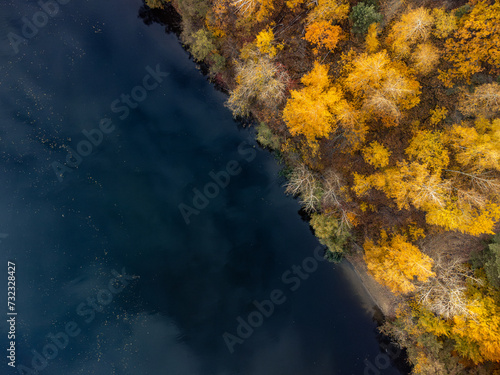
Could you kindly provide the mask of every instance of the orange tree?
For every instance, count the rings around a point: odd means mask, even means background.
[[[441,71],[440,78],[447,87],[453,86],[455,80],[459,79],[463,79],[470,83],[470,79],[473,74],[483,71],[486,64],[492,67],[500,68],[500,2],[496,1],[490,5],[487,1],[480,1],[474,5],[470,13],[463,16],[459,22],[458,28],[451,37],[446,40],[445,59],[452,64],[452,67],[445,72]]]

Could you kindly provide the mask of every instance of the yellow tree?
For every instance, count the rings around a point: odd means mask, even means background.
[[[457,20],[456,16],[452,13],[447,12],[443,9],[437,8],[432,9],[432,14],[434,18],[434,22],[435,28],[433,32],[433,35],[438,38],[445,38],[449,36],[457,27]]]
[[[381,239],[377,245],[369,239],[364,242],[365,256],[365,260],[369,271],[377,281],[386,286],[394,293],[408,293],[415,290],[414,279],[424,282],[435,275],[432,269],[433,262],[431,258],[424,254],[415,246],[407,241],[406,237],[396,234],[389,239],[383,230],[381,234]]]
[[[425,75],[433,71],[436,66],[439,62],[440,54],[438,48],[429,42],[425,42],[420,44],[416,46],[415,50],[412,55],[412,59],[415,69],[420,73]]]
[[[373,142],[368,146],[363,149],[363,157],[367,163],[372,165],[377,168],[386,167],[389,163],[389,159],[391,152],[381,144],[377,142]]]
[[[256,38],[255,43],[257,47],[262,54],[267,54],[270,58],[274,58],[279,50],[283,48],[282,44],[276,44],[274,38],[274,34],[271,28],[269,26],[267,29],[263,30],[258,34]]]
[[[470,360],[477,364],[487,361],[497,362],[500,361],[500,308],[493,298],[476,287],[469,287],[469,293],[465,296],[467,308],[465,312],[453,316],[448,319],[444,319],[433,314],[424,308],[419,308],[414,314],[418,320],[418,326],[431,333],[437,336],[445,336],[451,338],[454,343],[454,348],[461,356]]]
[[[248,19],[254,19],[258,22],[262,22],[268,18],[274,10],[274,0],[232,0],[231,4],[236,10],[240,14]]]
[[[454,125],[447,135],[449,139],[450,146],[454,150],[456,160],[461,167],[469,172],[477,174],[489,169],[492,170],[500,171],[500,119],[497,119],[489,121],[483,118],[476,120],[474,127],[469,127],[462,125]]]
[[[484,84],[476,87],[474,92],[465,94],[460,101],[459,106],[460,111],[465,115],[472,116],[490,118],[499,114],[500,110],[500,84],[496,83],[490,83],[488,84]]]
[[[302,77],[301,81],[304,85],[303,89],[291,91],[291,98],[288,100],[283,112],[283,118],[289,129],[292,135],[304,135],[312,148],[315,149],[317,143],[317,139],[326,137],[337,129],[339,117],[343,109],[347,104],[343,97],[342,91],[338,87],[334,86],[328,75],[328,66],[320,64],[316,62],[311,72]]]
[[[498,176],[500,169],[500,119],[491,121],[481,119],[476,122],[475,128],[457,125],[443,133],[426,131],[417,132],[406,150],[409,160],[401,161],[394,167],[366,176],[354,174],[354,191],[359,197],[367,194],[371,188],[383,191],[388,197],[394,200],[399,209],[408,209],[412,206],[425,212],[427,224],[440,226],[448,230],[456,230],[473,235],[492,233],[495,224],[500,218],[500,180]]]
[[[458,28],[446,42],[445,55],[445,59],[451,63],[453,67],[445,72],[441,72],[440,78],[447,87],[451,87],[457,79],[462,79],[470,83],[470,79],[473,74],[480,72],[484,69],[484,64],[488,64],[492,67],[500,68],[500,2],[496,1],[491,5],[484,1],[479,1],[473,5],[471,12],[463,16],[460,20]]]
[[[320,21],[338,22],[347,18],[349,11],[349,3],[345,0],[314,0],[309,3],[311,8],[312,8],[308,15],[306,20],[306,24],[309,24]]]
[[[486,361],[491,361],[496,362],[500,361],[500,308],[493,298],[478,292],[471,297],[472,301],[468,307],[473,316],[468,316],[460,315],[453,318],[453,324],[451,332],[451,337],[456,341],[455,349],[463,356],[472,360],[477,364]]]
[[[320,49],[325,49],[329,51],[333,51],[336,47],[338,43],[342,38],[342,30],[339,26],[333,25],[327,21],[319,21],[311,24],[306,27],[306,31],[304,39],[316,46],[313,51],[316,55]]]
[[[450,160],[449,157],[449,153],[444,142],[444,136],[439,132],[432,132],[425,130],[416,132],[405,152],[410,158],[411,161],[415,160],[427,166],[428,169],[435,171],[439,171],[448,166]]]
[[[410,11],[402,15],[399,21],[394,24],[391,29],[387,41],[392,49],[397,55],[405,57],[409,55],[411,47],[418,42],[426,41],[430,34],[434,20],[429,10],[425,8],[421,7]]]
[[[377,23],[373,23],[369,26],[367,35],[365,40],[367,51],[370,53],[375,53],[378,49],[380,45],[378,38],[378,28],[379,24]]]
[[[386,51],[384,50],[374,54],[361,54],[347,67],[348,73],[344,83],[345,85],[368,112],[382,119],[387,125],[391,125],[398,121],[402,109],[410,109],[419,103],[420,85],[409,72],[407,67],[402,63],[391,61]]]

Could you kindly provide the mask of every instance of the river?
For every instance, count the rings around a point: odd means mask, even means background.
[[[0,374],[101,375],[178,375],[265,375],[400,374],[390,356],[399,361],[401,355],[386,352],[377,333],[373,305],[357,284],[341,268],[322,260],[322,250],[306,222],[300,218],[298,201],[284,195],[284,180],[277,174],[282,166],[253,140],[255,131],[237,124],[223,104],[227,97],[208,82],[175,37],[159,24],[146,22],[140,1],[132,0],[40,2],[7,0],[1,7],[0,84],[0,209],[0,277],[6,283],[2,311],[7,311],[7,261],[15,266],[15,314],[2,319],[1,332],[4,355],[14,341],[15,362],[2,356]],[[15,339],[8,339],[9,320],[14,321]]]

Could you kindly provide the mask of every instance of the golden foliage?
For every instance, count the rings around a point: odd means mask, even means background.
[[[446,87],[451,87],[457,79],[462,79],[469,83],[472,75],[481,71],[485,68],[483,64],[488,64],[496,68],[500,68],[500,2],[496,1],[490,5],[484,1],[479,1],[473,5],[472,11],[461,18],[458,28],[451,37],[446,40],[446,48],[445,59],[451,63],[453,67],[445,72],[441,72],[440,78]]]
[[[490,118],[499,114],[500,110],[500,84],[496,83],[491,83],[485,84],[476,87],[474,92],[465,94],[461,99],[459,104],[459,108],[462,113],[468,116],[472,116]]]
[[[283,112],[283,118],[289,129],[292,135],[304,135],[309,143],[312,147],[316,144],[318,138],[326,137],[337,129],[339,117],[343,109],[346,105],[341,89],[333,85],[328,75],[328,66],[320,64],[316,62],[312,71],[302,77],[301,81],[304,85],[303,89],[291,91],[291,97],[287,102],[286,106]]]
[[[417,80],[412,77],[407,68],[403,63],[391,61],[386,51],[384,50],[374,54],[362,54],[346,65],[345,69],[348,73],[344,83],[347,88],[354,94],[355,98],[361,101],[364,109],[373,115],[382,119],[386,125],[392,125],[398,122],[402,109],[410,109],[419,103],[420,85]]]
[[[431,117],[429,122],[433,125],[435,125],[445,119],[448,113],[448,110],[444,107],[437,105],[434,110],[430,110]]]
[[[378,39],[378,28],[379,24],[377,23],[373,23],[369,26],[367,35],[365,40],[367,51],[370,53],[375,53],[378,49],[380,45],[380,43]]]
[[[283,48],[282,44],[275,45],[274,40],[274,34],[271,28],[269,26],[267,29],[263,30],[257,35],[255,43],[257,47],[262,54],[267,54],[270,58],[274,58],[279,50]]]
[[[500,119],[497,119],[489,121],[481,118],[475,121],[475,127],[468,127],[461,125],[454,125],[447,135],[449,139],[450,145],[454,151],[456,160],[462,167],[466,167],[468,171],[479,172],[489,169],[500,171]]]
[[[430,169],[434,171],[440,171],[448,165],[449,161],[449,154],[443,142],[443,137],[441,133],[437,132],[432,132],[424,130],[416,132],[405,152],[410,158],[410,160],[415,160],[425,165]]]
[[[415,51],[412,55],[412,59],[414,64],[415,69],[420,73],[425,75],[433,71],[438,63],[439,63],[440,53],[437,47],[435,47],[431,42],[427,42],[417,45]]]
[[[343,0],[319,0],[310,2],[312,9],[309,13],[306,19],[306,24],[310,24],[321,21],[338,22],[343,20],[347,18],[349,11],[349,5],[347,1]]]
[[[231,4],[235,8],[237,12],[241,14],[245,17],[252,20],[254,19],[258,22],[262,22],[268,18],[274,10],[274,0],[232,0]]]
[[[457,21],[456,16],[452,13],[446,12],[444,9],[436,8],[432,10],[432,14],[434,18],[435,30],[433,31],[433,35],[438,38],[445,38],[449,36],[453,31],[457,29]]]
[[[145,0],[146,5],[150,8],[157,8],[162,9],[165,4],[165,3],[169,1],[170,0]]]
[[[382,230],[381,239],[377,245],[369,239],[364,242],[365,255],[365,259],[369,271],[377,281],[390,288],[393,293],[407,293],[415,290],[415,286],[413,282],[414,278],[424,282],[434,275],[432,268],[433,262],[431,258],[424,254],[415,246],[408,242],[406,237],[401,235],[395,235],[389,240],[387,236]]]
[[[287,7],[292,10],[293,10],[298,7],[302,4],[303,4],[305,0],[287,0],[286,3]]]
[[[409,56],[411,47],[418,42],[423,42],[429,37],[434,20],[428,9],[420,7],[403,14],[398,22],[393,25],[388,36],[387,41],[391,48],[397,55],[402,57]]]
[[[363,151],[363,156],[366,162],[377,168],[381,168],[387,166],[389,163],[389,159],[391,152],[386,148],[382,145],[377,142],[372,142],[369,146],[365,147]]]
[[[419,308],[414,313],[418,320],[418,326],[431,333],[437,336],[445,336],[453,339],[455,350],[462,356],[473,361],[477,364],[487,361],[500,361],[500,308],[492,297],[472,287],[467,296],[467,313],[454,315],[451,319],[444,319],[436,316],[429,311],[423,308]]]
[[[454,316],[451,334],[452,338],[456,341],[456,350],[463,356],[470,359],[476,363],[480,363],[486,361],[500,361],[500,308],[491,297],[477,293],[473,296],[473,300],[469,308],[473,315],[472,317],[462,316]]]
[[[342,30],[339,26],[333,25],[327,21],[319,21],[310,24],[306,27],[306,31],[304,39],[316,46],[312,51],[316,54],[320,51],[318,50],[324,48],[329,51],[333,51],[336,47],[338,43],[342,38]]]

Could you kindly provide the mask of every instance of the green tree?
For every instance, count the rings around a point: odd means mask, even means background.
[[[257,128],[257,134],[256,139],[262,146],[270,148],[274,150],[279,150],[281,143],[279,137],[273,133],[271,129],[262,121]]]
[[[357,3],[357,5],[353,7],[349,17],[352,23],[352,31],[359,35],[365,35],[368,31],[369,26],[373,23],[380,23],[383,18],[382,14],[378,13],[376,10],[375,5],[371,4],[371,5],[366,4],[363,2]]]
[[[202,61],[206,59],[212,52],[216,51],[216,47],[211,32],[206,29],[202,28],[193,34],[188,42],[189,44],[189,50],[193,56],[196,61]]]

